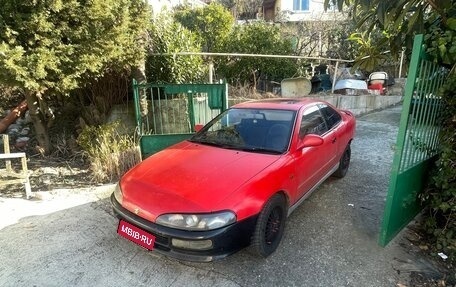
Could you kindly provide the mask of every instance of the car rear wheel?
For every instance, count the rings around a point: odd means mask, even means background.
[[[283,195],[277,194],[270,198],[263,208],[258,218],[252,242],[252,249],[254,254],[264,257],[266,257],[273,253],[277,248],[283,235],[286,217],[286,201]]]
[[[339,178],[343,178],[346,174],[348,170],[350,164],[351,154],[351,150],[350,143],[346,148],[340,160],[338,169],[334,172],[334,176]]]

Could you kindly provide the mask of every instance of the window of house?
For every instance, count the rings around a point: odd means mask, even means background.
[[[293,3],[293,10],[296,11],[309,11],[309,0],[294,0]]]

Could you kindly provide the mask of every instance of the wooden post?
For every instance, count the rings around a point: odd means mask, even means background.
[[[26,154],[24,152],[16,153],[10,153],[9,142],[9,136],[3,133],[2,138],[4,146],[4,152],[2,155],[0,152],[0,159],[4,159],[6,163],[6,172],[8,176],[12,176],[18,178],[18,179],[7,180],[7,184],[18,183],[23,183],[25,187],[26,194],[26,198],[29,199],[32,195],[31,188],[28,171]],[[13,171],[10,159],[14,158],[20,158],[22,166],[22,173],[17,173]]]
[[[24,155],[21,159],[22,167],[22,171],[24,178],[24,182],[26,194],[26,198],[29,199],[31,196],[31,188],[28,171],[27,164],[27,160],[25,154]]]
[[[4,152],[5,154],[9,154],[10,153],[9,138],[8,134],[3,134],[2,136],[4,148]],[[8,172],[12,172],[11,160],[6,160],[6,171]]]

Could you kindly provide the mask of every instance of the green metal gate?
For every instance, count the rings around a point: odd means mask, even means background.
[[[143,159],[173,144],[188,138],[195,132],[195,128],[207,123],[221,112],[227,109],[228,105],[227,96],[227,84],[138,84],[134,81],[133,85],[136,117],[136,122],[139,129],[141,154]],[[142,115],[140,107],[147,103],[147,113]],[[147,99],[146,101],[140,99],[142,98]],[[144,94],[144,98],[139,96]]]
[[[438,146],[438,135],[441,128],[439,117],[442,106],[441,101],[437,94],[438,90],[442,85],[447,75],[448,71],[434,62],[426,56],[423,47],[423,35],[417,35],[414,42],[413,51],[406,85],[399,130],[396,146],[386,204],[380,235],[379,244],[384,246],[404,227],[413,219],[422,208],[418,195],[425,187],[430,165],[434,162]]]

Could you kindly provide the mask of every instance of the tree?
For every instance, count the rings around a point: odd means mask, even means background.
[[[204,69],[202,56],[183,55],[179,56],[173,55],[156,55],[159,54],[167,54],[179,52],[200,52],[201,50],[195,34],[183,27],[180,23],[176,22],[167,14],[161,14],[161,16],[154,20],[150,30],[150,36],[152,47],[151,54],[147,57],[146,72],[149,81],[161,83],[180,83],[197,82],[202,80]]]
[[[224,47],[224,51],[228,53],[262,54],[277,55],[293,55],[294,51],[291,39],[282,37],[282,34],[277,26],[263,22],[249,24],[236,26],[230,35]],[[297,69],[297,61],[292,59],[274,58],[244,57],[234,57],[227,60],[218,60],[217,71],[230,82],[243,84],[248,83],[253,83],[255,85],[258,78],[266,78],[272,81],[280,81],[284,78],[289,77],[296,73]]]
[[[174,16],[176,20],[189,30],[197,34],[198,40],[201,44],[203,52],[214,52],[219,50],[227,39],[234,23],[234,19],[230,12],[221,5],[214,2],[209,5],[200,8],[192,9],[186,6],[182,6],[176,10]]]
[[[382,31],[389,44],[392,53],[397,54],[403,47],[407,47],[410,52],[413,42],[413,38],[416,33],[426,33],[426,39],[428,47],[428,52],[435,56],[437,60],[449,65],[454,65],[456,58],[456,20],[456,13],[455,0],[372,0],[325,0],[325,6],[328,8],[330,4],[338,6],[341,11],[344,6],[350,10],[351,14],[358,23],[358,26],[366,25],[368,33],[374,30]]]
[[[143,33],[146,29],[150,13],[145,2],[140,0],[99,0],[87,1],[69,0],[65,1],[57,0],[14,1],[0,0],[0,80],[1,84],[18,87],[26,98],[39,144],[45,154],[51,150],[48,131],[51,114],[46,115],[46,99],[63,94],[83,85],[87,80],[99,77],[109,69],[121,69],[136,65],[144,56]]]
[[[318,20],[314,21],[287,22],[281,23],[281,30],[285,37],[293,38],[295,43],[296,54],[302,56],[317,57],[315,56],[344,59],[353,59],[355,56],[355,52],[354,45],[350,42],[347,39],[354,28],[353,21],[347,20],[333,20],[331,21]]]

